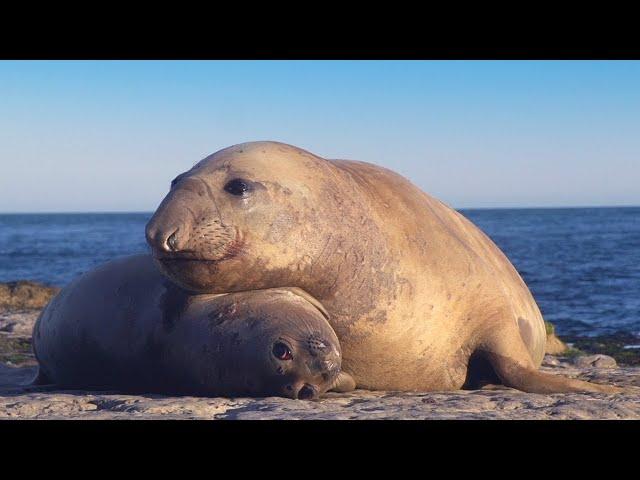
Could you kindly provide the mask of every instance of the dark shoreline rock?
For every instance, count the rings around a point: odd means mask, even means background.
[[[545,321],[545,325],[547,336],[546,354],[555,355],[574,362],[580,357],[591,355],[605,355],[610,357],[620,364],[633,366],[640,365],[640,348],[624,348],[628,345],[640,345],[640,337],[627,332],[619,332],[595,336],[563,335],[561,340],[556,334],[554,326],[549,322]],[[607,361],[600,361],[603,366]]]
[[[29,281],[21,280],[13,282],[0,283],[0,311],[9,312],[13,311],[42,309],[49,301],[52,297],[60,291],[60,288]]]
[[[582,336],[568,336],[563,339],[572,346],[567,356],[574,357],[579,355],[594,354],[603,354],[614,358],[619,364],[626,365],[636,366],[640,365],[640,348],[625,348],[625,346],[640,344],[640,338],[628,332],[617,332],[615,333],[590,337]]]

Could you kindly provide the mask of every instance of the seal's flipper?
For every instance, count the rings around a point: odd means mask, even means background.
[[[614,386],[597,384],[553,374],[544,373],[532,368],[527,368],[512,358],[492,353],[487,353],[488,358],[504,385],[526,392],[533,393],[556,393],[579,392],[614,393],[622,393],[623,389]]]
[[[356,386],[356,382],[351,375],[345,372],[340,372],[334,381],[329,391],[340,392],[340,393],[349,392],[355,390]]]
[[[35,377],[28,383],[24,386],[30,386],[37,387],[47,385],[51,385],[52,383],[50,379],[44,373],[40,367],[38,367],[38,371]]]
[[[52,383],[49,378],[45,375],[38,366],[38,371],[33,379],[29,380],[23,380],[17,384],[13,384],[12,387],[18,388],[22,393],[37,392],[52,390],[58,389],[59,387]]]
[[[623,393],[623,389],[608,385],[597,384],[538,371],[524,343],[517,330],[505,329],[488,342],[479,351],[488,361],[504,385],[526,392],[547,394],[552,393],[583,392],[610,393]]]

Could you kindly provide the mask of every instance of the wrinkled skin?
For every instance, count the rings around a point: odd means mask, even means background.
[[[209,156],[178,177],[146,227],[147,240],[164,274],[182,287],[199,292],[225,292],[285,286],[301,287],[320,301],[330,313],[329,320],[338,335],[343,349],[343,370],[351,374],[361,388],[395,390],[451,390],[495,380],[526,391],[614,391],[609,387],[565,379],[559,383],[536,371],[543,358],[546,335],[542,316],[529,290],[511,263],[490,239],[462,215],[418,189],[406,179],[389,170],[362,162],[324,159],[296,147],[274,142],[254,142],[233,146]]]
[[[78,278],[52,299],[37,321],[33,337],[34,350],[40,365],[40,373],[37,383],[51,383],[61,387],[74,388],[116,389],[128,391],[214,396],[282,396],[291,398],[314,399],[335,385],[340,374],[341,354],[338,339],[326,319],[326,312],[314,299],[308,300],[306,293],[294,290],[276,289],[220,295],[192,295],[174,286],[159,273],[153,259],[146,254],[112,261]],[[291,358],[279,358],[273,353],[283,354],[282,344],[289,349]]]

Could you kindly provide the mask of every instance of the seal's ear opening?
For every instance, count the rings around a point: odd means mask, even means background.
[[[329,313],[325,308],[320,301],[304,290],[298,287],[285,287],[279,289],[288,291],[304,299],[318,309],[322,314],[327,321],[329,318]]]

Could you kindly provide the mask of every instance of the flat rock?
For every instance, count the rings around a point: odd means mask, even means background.
[[[547,354],[541,370],[599,383],[615,384],[621,386],[638,387],[625,395],[586,394],[587,393],[541,395],[529,394],[494,384],[477,391],[431,392],[388,392],[359,390],[347,394],[330,393],[318,401],[297,401],[283,398],[200,398],[200,397],[171,397],[162,395],[130,395],[117,392],[67,391],[27,386],[36,373],[36,362],[31,352],[30,335],[39,311],[25,305],[45,304],[54,292],[41,291],[41,294],[30,296],[30,287],[15,297],[16,288],[9,289],[16,299],[19,297],[23,300],[10,300],[13,307],[4,310],[0,305],[0,419],[640,419],[640,367],[615,366],[615,360],[604,355],[590,355],[577,364]],[[4,284],[0,284],[0,302],[7,300],[7,289],[1,290]]]
[[[577,393],[545,395],[526,393],[500,386],[488,386],[481,390],[448,392],[391,392],[358,390],[346,394],[330,393],[319,401],[299,401],[275,397],[265,398],[220,398],[176,397],[157,395],[130,395],[113,392],[65,391],[21,386],[31,381],[36,371],[35,367],[14,367],[0,364],[0,419],[357,419],[640,419],[640,388],[618,395]],[[640,387],[640,368],[581,369],[562,362],[561,374],[597,382]],[[555,373],[560,367],[542,367],[543,371]]]
[[[554,356],[549,354],[546,354],[543,359],[542,365],[544,366],[553,367],[560,366],[562,362],[561,361],[561,360]]]

